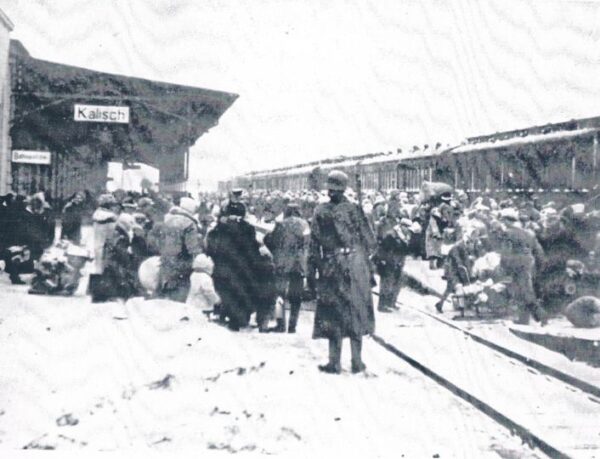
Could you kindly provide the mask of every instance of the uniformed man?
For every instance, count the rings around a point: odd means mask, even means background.
[[[229,209],[232,208],[238,208],[243,205],[244,209],[245,214],[246,207],[242,201],[242,197],[243,191],[241,188],[233,188],[229,194],[229,199],[222,203],[219,215],[219,219],[226,216],[230,214]]]
[[[340,171],[332,171],[327,178],[329,202],[322,203],[315,210],[311,224],[311,238],[309,256],[309,276],[319,277],[316,285],[317,305],[314,322],[313,339],[324,338],[329,339],[329,363],[319,366],[320,371],[337,374],[341,373],[341,356],[342,338],[350,337],[352,360],[352,372],[356,373],[366,370],[361,358],[362,336],[374,333],[374,315],[370,282],[371,276],[369,259],[376,246],[376,242],[367,220],[359,206],[348,201],[344,196],[348,181],[347,175]]]

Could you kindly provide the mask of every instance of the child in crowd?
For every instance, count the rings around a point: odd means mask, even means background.
[[[204,254],[198,254],[193,261],[193,272],[190,278],[190,289],[187,297],[186,304],[193,306],[199,309],[203,312],[212,310],[217,303],[221,300],[216,292],[213,284],[212,275],[214,264],[211,258]]]

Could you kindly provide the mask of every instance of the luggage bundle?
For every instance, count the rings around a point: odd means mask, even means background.
[[[32,285],[29,291],[30,294],[59,295],[72,295],[77,289],[81,275],[81,269],[91,258],[87,250],[69,242],[63,240],[46,249],[40,258],[36,263],[34,269],[35,276],[32,280]]]
[[[423,182],[421,187],[420,194],[420,198],[421,202],[425,202],[435,198],[438,198],[445,194],[452,193],[453,191],[453,187],[447,183],[439,182]]]

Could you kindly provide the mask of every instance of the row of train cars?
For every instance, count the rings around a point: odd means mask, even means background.
[[[444,182],[472,194],[485,193],[535,193],[539,195],[585,196],[589,198],[599,193],[598,187],[600,177],[598,160],[599,152],[600,116],[469,138],[459,145],[451,146],[414,147],[409,150],[350,157],[342,157],[295,166],[250,173],[219,183],[220,191],[226,191],[232,188],[243,188],[249,190],[283,190],[324,189],[326,176],[331,169],[344,170],[349,176],[354,189],[359,178],[363,190],[380,190],[398,189],[409,192],[419,191],[424,181]]]

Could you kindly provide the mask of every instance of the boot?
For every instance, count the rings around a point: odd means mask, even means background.
[[[366,370],[366,366],[363,362],[360,362],[356,363],[352,363],[351,371],[355,374],[363,372]]]
[[[445,303],[441,300],[435,304],[436,311],[439,313],[442,313],[443,307],[443,303]]]
[[[515,324],[522,325],[528,325],[530,321],[530,311],[526,309],[520,309],[518,313],[518,315],[517,319],[513,321]]]
[[[536,304],[531,307],[532,315],[534,319],[535,320],[540,323],[541,326],[544,326],[548,324],[548,315],[544,309],[540,306]]]
[[[333,374],[341,374],[341,352],[342,338],[329,338],[329,360],[328,364],[318,366],[319,371],[326,373]]]
[[[330,374],[340,374],[341,372],[341,367],[342,366],[329,363],[327,364],[318,366],[319,371]]]
[[[15,285],[25,285],[26,283],[21,279],[19,275],[17,275],[15,276],[10,278],[12,284]]]
[[[288,326],[288,333],[294,333],[296,332],[296,328],[299,316],[299,313],[301,305],[300,303],[291,303],[290,306],[290,316]]]
[[[286,329],[285,324],[285,319],[279,318],[276,320],[277,325],[274,327],[272,331],[278,333],[285,333]]]
[[[366,370],[366,365],[362,361],[361,353],[362,351],[362,338],[351,338],[351,345],[352,373],[358,373],[362,372]]]

